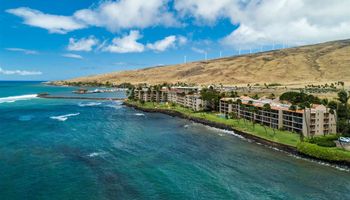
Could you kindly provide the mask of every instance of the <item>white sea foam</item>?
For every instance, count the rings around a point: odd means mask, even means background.
[[[133,115],[138,116],[145,116],[145,114],[141,113],[136,113]]]
[[[350,172],[350,168],[345,166],[341,166],[337,165],[324,162],[310,158],[305,158],[297,155],[291,154],[287,154],[290,156],[296,158],[294,159],[298,159],[311,162],[316,163],[320,165],[326,166],[328,167],[332,167],[336,169],[341,171],[345,171]]]
[[[106,106],[106,107],[115,108],[113,109],[118,109],[122,108],[122,106],[118,104],[113,105],[115,104],[109,104],[107,105]]]
[[[238,134],[234,133],[234,131],[222,129],[217,128],[205,125],[206,128],[207,126],[207,128],[215,131],[220,132],[227,134],[232,135],[241,139],[242,139],[249,140],[247,139],[242,136]],[[221,136],[223,135],[218,134]]]
[[[99,156],[105,154],[104,152],[93,152],[87,155],[89,157],[94,157]]]
[[[92,102],[82,103],[82,102],[78,104],[80,107],[86,107],[97,106],[103,104],[100,102]]]
[[[27,95],[23,95],[15,96],[4,97],[0,98],[0,104],[3,103],[11,103],[22,100],[28,100],[32,99],[37,98],[37,95],[35,94],[31,94]]]
[[[69,118],[68,117],[76,116],[80,114],[81,113],[73,113],[71,114],[64,115],[58,116],[52,116],[49,118],[54,119],[60,121],[65,121]]]

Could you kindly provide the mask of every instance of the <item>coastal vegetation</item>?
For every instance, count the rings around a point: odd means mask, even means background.
[[[282,130],[278,130],[252,122],[248,120],[236,118],[227,118],[223,116],[216,112],[194,111],[190,109],[182,107],[174,103],[170,104],[164,103],[146,102],[142,101],[131,101],[131,100],[127,103],[133,104],[142,108],[166,110],[170,110],[179,112],[188,116],[203,119],[210,121],[227,125],[232,127],[237,130],[245,132],[265,139],[271,141],[291,146],[295,147],[301,141],[298,134]]]
[[[137,107],[155,110],[162,110],[175,111],[190,117],[207,120],[213,122],[230,126],[234,129],[275,143],[286,145],[296,148],[297,151],[302,154],[319,159],[330,161],[343,162],[350,162],[350,152],[335,146],[334,140],[338,139],[339,135],[330,135],[317,137],[307,138],[301,141],[300,135],[292,132],[272,128],[255,123],[248,120],[231,117],[227,118],[222,116],[218,113],[214,112],[203,112],[205,111],[196,112],[190,109],[182,107],[174,103],[169,104],[165,103],[146,102],[128,100],[128,103],[137,106]]]
[[[159,102],[146,102],[142,100],[135,100],[131,90],[128,103],[137,107],[159,111],[173,111],[184,115],[190,118],[201,119],[207,121],[225,125],[235,130],[272,142],[289,146],[294,148],[302,154],[324,160],[340,162],[350,162],[350,152],[339,146],[335,143],[341,135],[345,136],[349,135],[350,126],[349,125],[349,107],[348,102],[350,98],[350,93],[344,90],[338,91],[338,98],[335,100],[322,99],[316,96],[303,92],[289,91],[282,94],[279,99],[286,102],[291,103],[290,110],[294,110],[307,108],[311,108],[313,104],[322,104],[329,108],[331,113],[336,114],[336,118],[338,129],[338,134],[333,134],[322,136],[314,136],[304,137],[302,133],[300,134],[280,129],[272,128],[268,126],[254,122],[254,120],[249,120],[235,116],[233,112],[226,115],[219,114],[218,110],[220,99],[224,97],[236,97],[240,95],[235,91],[227,92],[222,92],[211,86],[201,90],[200,97],[207,102],[207,106],[200,111],[195,111],[191,109],[183,107],[175,103]],[[263,106],[263,110],[271,110],[270,103]],[[259,99],[259,96],[256,94],[250,97],[254,99]],[[250,111],[254,114],[256,107],[252,106]],[[152,86],[153,89],[158,88],[159,90],[162,86]],[[252,105],[252,102],[247,103]]]
[[[350,162],[350,152],[339,148],[333,147],[325,147],[312,143],[306,142],[302,142],[297,145],[297,149],[299,152],[312,157],[324,160],[331,161],[341,161]]]

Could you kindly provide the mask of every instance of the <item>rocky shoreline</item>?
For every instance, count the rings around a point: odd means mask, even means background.
[[[291,146],[271,141],[250,134],[239,130],[237,130],[230,126],[223,124],[195,117],[192,117],[176,111],[172,110],[156,109],[139,107],[139,106],[123,101],[123,105],[134,108],[141,111],[146,112],[157,113],[161,113],[166,114],[173,117],[177,117],[189,120],[198,123],[212,127],[225,130],[232,131],[237,134],[256,143],[260,144],[283,151],[290,154],[314,161],[336,166],[344,168],[350,168],[350,162],[340,161],[333,161],[325,160],[313,157],[303,154],[298,151],[296,147]]]

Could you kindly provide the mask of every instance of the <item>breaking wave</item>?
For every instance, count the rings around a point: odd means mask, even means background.
[[[85,103],[79,103],[78,105],[81,107],[86,107],[97,106],[103,104],[100,102],[89,102]]]
[[[22,100],[28,100],[32,99],[37,98],[37,94],[30,94],[28,95],[24,95],[14,96],[4,97],[0,98],[0,104],[3,103],[11,103]]]
[[[52,116],[49,118],[54,119],[60,121],[65,121],[69,118],[68,117],[76,116],[80,114],[81,113],[73,113],[71,114],[64,115],[58,116]]]
[[[105,154],[105,152],[93,152],[87,155],[89,157],[93,157],[100,156]]]

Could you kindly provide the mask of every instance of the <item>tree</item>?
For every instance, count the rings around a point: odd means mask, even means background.
[[[258,108],[254,106],[252,106],[249,108],[252,116],[251,117],[251,121],[253,124],[253,130],[255,130],[255,125],[256,121],[255,120],[255,116],[258,111]]]
[[[236,91],[231,91],[229,95],[229,97],[236,98],[234,97],[238,97],[238,95]]]
[[[348,102],[350,98],[350,93],[346,91],[343,88],[338,94],[338,100],[340,103],[337,110],[338,118],[339,119],[337,123],[338,123],[339,129],[343,134],[345,134],[349,131],[350,127],[349,113],[348,106]]]
[[[207,101],[210,109],[212,110],[216,110],[218,108],[219,104],[219,103],[221,96],[220,92],[215,90],[213,87],[209,87],[211,88],[205,88],[201,90],[201,96],[202,100]]]
[[[297,106],[293,104],[289,107],[289,110],[294,111],[298,110],[297,109]]]
[[[127,92],[128,99],[133,100],[135,99],[135,95],[134,88],[130,89],[128,89]]]

